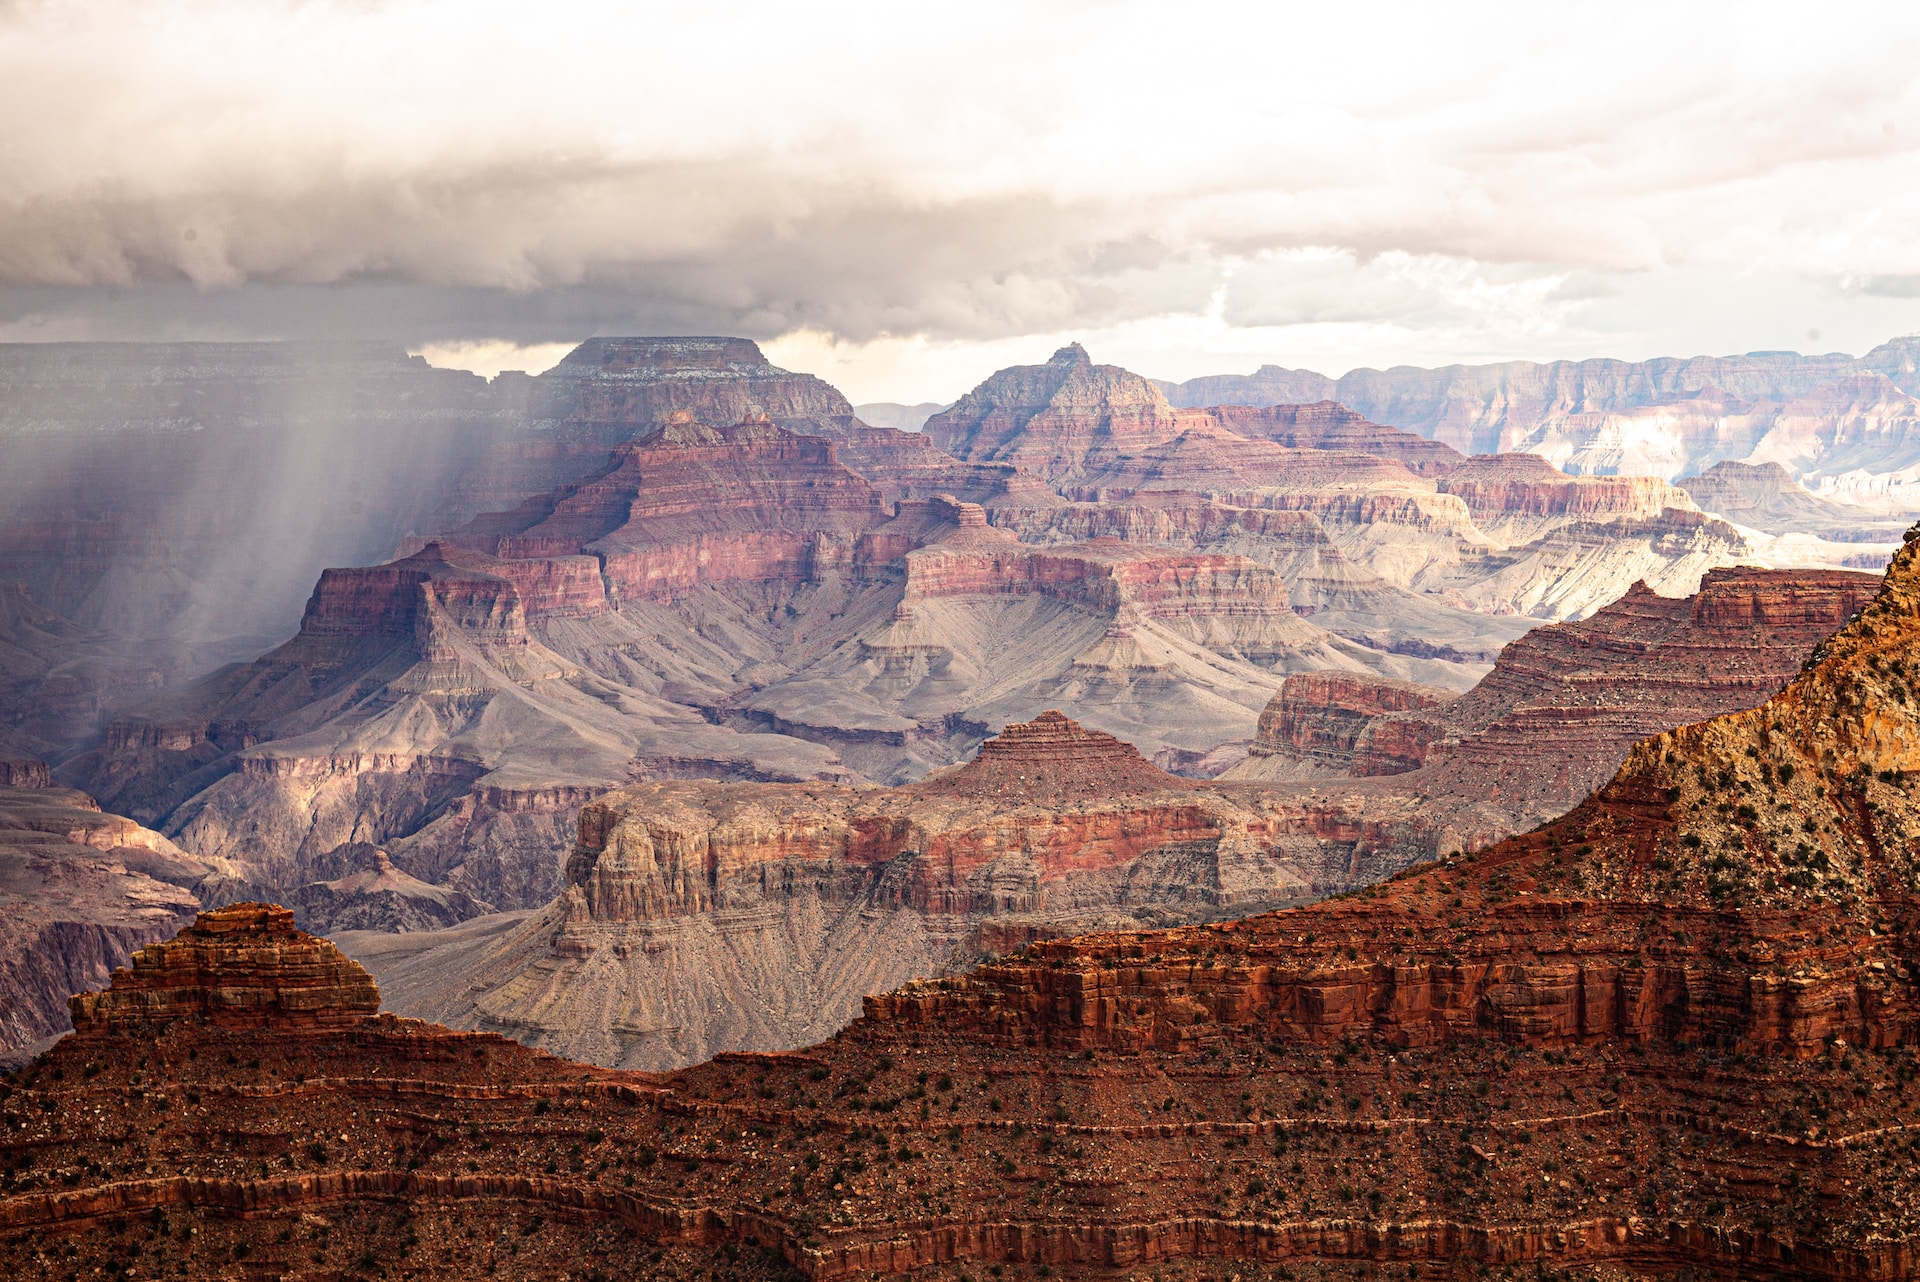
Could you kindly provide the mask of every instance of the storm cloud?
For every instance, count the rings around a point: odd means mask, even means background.
[[[535,344],[635,328],[812,337],[821,344],[965,349],[1078,331],[1149,343],[1400,351],[1414,334],[1439,354],[1528,353],[1599,333],[1712,347],[1746,332],[1702,312],[1680,332],[1663,319],[1679,279],[1787,281],[1771,296],[1797,337],[1813,295],[1873,326],[1920,318],[1898,281],[1920,277],[1920,19],[1909,6],[1351,5],[974,4],[962,7],[439,3],[16,3],[0,7],[0,338],[236,336],[380,332],[415,343],[488,338]]]

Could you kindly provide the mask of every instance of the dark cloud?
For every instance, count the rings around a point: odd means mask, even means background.
[[[616,331],[831,334],[858,343],[901,334],[972,343],[1207,314],[1238,328],[1393,327],[1470,335],[1477,351],[1554,331],[1580,301],[1623,296],[1620,279],[1682,267],[1862,282],[1855,291],[1898,298],[1920,266],[1920,77],[1900,50],[1920,19],[1899,5],[1805,22],[1792,11],[1724,16],[1649,5],[1446,11],[1411,3],[1344,9],[986,3],[909,20],[877,3],[652,10],[579,0],[548,7],[418,0],[361,4],[102,0],[100,4],[0,3],[0,337],[390,336],[412,343],[484,337],[536,344]]]

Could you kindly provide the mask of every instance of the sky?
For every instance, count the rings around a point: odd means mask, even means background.
[[[999,366],[1037,361],[1073,339],[1103,360],[1169,379],[1279,365],[1339,374],[1357,366],[1796,350],[1857,352],[1920,327],[1920,5],[1268,3],[669,4],[208,0],[0,0],[0,341],[379,337],[480,372],[543,367],[592,334],[717,333],[755,337],[777,362],[825,376],[856,401],[949,401]]]

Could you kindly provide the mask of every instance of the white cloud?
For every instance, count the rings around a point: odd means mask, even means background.
[[[554,341],[640,325],[794,336],[851,370],[868,346],[876,381],[1063,336],[1166,337],[1165,363],[1229,349],[1291,362],[1556,353],[1563,344],[1656,336],[1682,351],[1715,350],[1815,297],[1844,318],[1788,322],[1788,333],[1920,323],[1909,291],[1870,283],[1920,278],[1920,12],[1907,5],[1353,4],[983,3],[951,8],[870,3],[661,5],[432,0],[278,3],[267,0],[16,0],[0,22],[0,334],[133,334],[189,285],[162,328],[307,332],[318,314],[404,328],[410,342]],[[1766,300],[1699,308],[1679,330],[1651,308],[1685,280],[1763,284]]]

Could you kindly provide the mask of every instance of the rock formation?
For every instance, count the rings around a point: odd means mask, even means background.
[[[481,383],[370,348],[148,350],[157,373],[103,355],[101,387],[83,395],[85,352],[35,367],[7,429],[24,441],[50,413],[115,416],[121,424],[84,449],[73,418],[26,452],[34,490],[4,491],[25,587],[0,597],[0,751],[56,761],[56,774],[203,859],[188,888],[204,906],[244,897],[287,900],[305,925],[435,927],[466,916],[539,909],[567,887],[565,859],[580,806],[626,784],[700,778],[821,785],[909,783],[966,759],[986,736],[1052,707],[1200,775],[1220,769],[1222,744],[1250,741],[1280,678],[1313,670],[1459,690],[1532,621],[1587,615],[1638,579],[1675,594],[1727,561],[1875,556],[1874,547],[1747,531],[1700,512],[1659,479],[1570,477],[1530,456],[1475,458],[1329,403],[1177,410],[1151,382],[1066,348],[1049,365],[1001,371],[916,435],[867,426],[820,380],[774,368],[744,339],[595,339],[543,376]],[[1446,841],[1449,829],[1416,803],[1357,812],[1311,793],[1272,813],[1252,849],[1283,849],[1309,884],[1354,884]],[[145,644],[151,620],[218,619],[259,632],[275,615],[271,588],[289,541],[301,551],[352,544],[352,562],[319,572],[293,640],[188,680],[231,648]],[[1413,761],[1429,744],[1397,721],[1363,747],[1378,769]],[[1853,441],[1902,440],[1860,393]],[[405,554],[374,565],[369,540]],[[955,955],[936,941],[911,966]]]
[[[1777,462],[1745,463],[1724,459],[1698,476],[1684,477],[1675,482],[1704,510],[1737,523],[1777,535],[1804,534],[1836,542],[1882,543],[1899,540],[1902,521],[1878,518],[1876,513],[1816,496],[1799,483]]]
[[[1790,352],[1761,352],[1729,357],[1664,358],[1642,362],[1601,359],[1539,363],[1520,361],[1492,365],[1355,370],[1336,381],[1314,373],[1267,366],[1251,376],[1214,376],[1161,386],[1175,406],[1235,404],[1255,406],[1331,399],[1377,422],[1395,425],[1472,454],[1514,449],[1544,421],[1602,415],[1684,399],[1705,391],[1752,401],[1782,401],[1808,396],[1849,377],[1877,374],[1910,391],[1920,386],[1920,341],[1893,339],[1858,359],[1839,354],[1806,355]],[[1702,467],[1727,454],[1701,460]]]
[[[720,425],[767,413],[800,430],[852,411],[842,396],[819,380],[773,367],[750,341],[735,339],[592,340],[538,379],[510,373],[492,381],[436,368],[385,344],[0,344],[0,436],[9,466],[0,475],[0,641],[0,737],[18,726],[24,750],[63,758],[141,694],[259,654],[290,632],[322,567],[378,562],[412,534],[438,531],[594,474],[614,446],[652,432],[677,410]]]
[[[1330,399],[1371,420],[1409,430],[1467,453],[1536,452],[1571,474],[1697,476],[1724,461],[1779,465],[1817,494],[1865,506],[1854,518],[1869,527],[1887,513],[1913,509],[1914,466],[1920,462],[1920,338],[1892,339],[1860,358],[1765,351],[1736,357],[1631,362],[1600,360],[1424,369],[1356,370],[1336,380],[1309,372],[1265,367],[1252,376],[1216,376],[1160,386],[1174,406],[1262,405]]]
[[[1546,828],[1339,899],[1228,924],[1039,942],[975,970],[868,998],[860,1021],[801,1054],[727,1057],[662,1078],[586,1070],[495,1040],[377,1016],[318,1033],[289,1018],[236,1029],[186,1019],[126,1032],[89,1025],[8,1084],[0,1252],[17,1271],[141,1269],[397,1267],[448,1278],[498,1267],[676,1277],[713,1269],[748,1276],[964,1275],[1361,1277],[1393,1269],[1458,1280],[1492,1273],[1894,1279],[1914,1274],[1916,1185],[1909,1140],[1920,1119],[1920,998],[1913,903],[1920,768],[1920,548],[1897,556],[1879,596],[1764,705],[1647,739],[1600,792]],[[235,955],[272,955],[255,926],[225,943]]]
[[[70,1011],[76,1033],[100,1035],[123,1034],[185,1021],[216,1028],[287,1031],[349,1027],[365,1021],[380,1009],[379,991],[364,969],[344,956],[331,942],[295,929],[292,911],[276,905],[246,902],[198,914],[193,924],[168,941],[147,945],[134,954],[128,967],[115,971],[107,991],[74,995]]]
[[[300,886],[292,896],[297,918],[307,929],[329,933],[358,930],[416,931],[447,927],[484,914],[484,906],[459,890],[426,882],[396,867],[385,850],[364,842],[339,846],[319,862],[333,867],[308,866],[308,873],[340,873]]]
[[[671,1068],[726,1050],[797,1046],[830,1034],[858,1011],[861,994],[964,965],[983,953],[1098,926],[1212,917],[1349,885],[1346,861],[1289,838],[1264,787],[1205,785],[1158,771],[1132,746],[1052,711],[986,742],[973,760],[899,789],[859,790],[810,784],[671,782],[628,787],[584,807],[562,898],[519,922],[420,937],[404,950],[369,949],[391,1009],[459,1026],[492,1029],[573,1057],[629,1067]]]
[[[458,1025],[498,1029],[581,1059],[662,1068],[720,1050],[800,1045],[845,1018],[855,990],[946,971],[976,955],[980,940],[1050,936],[1127,916],[1154,923],[1366,883],[1416,860],[1492,841],[1567,810],[1614,769],[1637,740],[1692,720],[1756,705],[1787,683],[1814,645],[1871,600],[1877,582],[1866,574],[1716,570],[1694,598],[1668,599],[1640,588],[1588,620],[1539,629],[1509,646],[1491,673],[1467,694],[1362,674],[1324,671],[1289,676],[1262,715],[1248,757],[1206,785],[1166,777],[1130,747],[1051,715],[986,743],[974,762],[907,787],[869,793],[801,785],[669,785],[626,791],[587,808],[568,879],[581,890],[503,934],[450,936],[447,946],[383,964],[395,1010]],[[634,834],[608,862],[598,853],[615,810]]]
[[[894,499],[839,461],[845,439],[897,495],[956,479],[1034,515],[1065,504],[1000,469],[932,459],[926,438],[883,433],[912,445],[862,443],[874,429],[816,419],[800,434],[759,413],[719,428],[676,408],[644,438],[612,448],[597,473],[461,525],[386,565],[327,569],[313,591],[298,636],[280,648],[170,693],[110,726],[106,742],[65,767],[104,799],[198,851],[241,863],[247,879],[220,892],[286,897],[315,923],[429,920],[440,912],[414,894],[414,906],[346,910],[313,885],[342,875],[322,869],[330,851],[358,842],[385,849],[398,874],[443,888],[476,911],[536,907],[558,891],[565,830],[585,797],[637,778],[857,779],[899,783],[963,758],[989,731],[1054,703],[1143,744],[1205,753],[1223,738],[1248,738],[1279,673],[1330,667],[1463,687],[1479,674],[1460,652],[1395,654],[1338,637],[1296,614],[1276,570],[1239,553],[1185,551],[1098,538],[1035,547],[990,524],[984,507],[946,494]],[[624,394],[622,383],[593,402],[611,423]]]
[[[217,864],[192,857],[164,837],[121,816],[106,813],[86,794],[49,786],[42,763],[22,763],[6,772],[12,782],[0,787],[0,1064],[26,1057],[68,1027],[66,997],[74,991],[97,986],[140,945],[171,935],[199,906],[190,888],[220,870]]]
[[[1637,741],[1673,726],[1756,705],[1787,683],[1813,647],[1869,602],[1877,585],[1873,576],[1845,572],[1738,570],[1711,571],[1691,598],[1664,598],[1640,586],[1588,619],[1540,628],[1509,645],[1486,678],[1462,696],[1329,673],[1289,677],[1265,712],[1247,759],[1223,772],[1222,779],[1312,780],[1307,806],[1332,828],[1343,815],[1350,830],[1370,819],[1376,827],[1355,853],[1378,841],[1415,841],[1401,860],[1487,843],[1561,813],[1605,779]],[[1390,820],[1423,817],[1419,827]]]
[[[965,460],[1015,462],[1047,480],[1062,497],[1104,510],[1101,517],[1013,500],[988,503],[997,521],[1033,537],[1056,536],[1093,520],[1149,538],[1174,506],[1212,509],[1196,523],[1235,543],[1231,550],[1276,564],[1299,556],[1294,547],[1265,548],[1259,518],[1277,512],[1308,514],[1362,581],[1341,584],[1359,594],[1303,592],[1302,603],[1331,612],[1322,624],[1353,640],[1395,651],[1441,638],[1427,653],[1465,654],[1493,639],[1457,617],[1463,605],[1477,614],[1559,619],[1587,614],[1641,579],[1670,594],[1691,591],[1706,570],[1728,564],[1867,566],[1876,551],[1814,539],[1782,540],[1703,517],[1685,493],[1654,476],[1571,476],[1531,452],[1465,458],[1443,445],[1372,421],[1332,403],[1175,409],[1153,383],[1117,367],[1097,366],[1076,346],[1062,349],[1048,365],[1003,370],[927,423],[926,436]],[[1145,503],[1153,512],[1136,518],[1126,509]]]
[[[1285,778],[1294,773],[1307,778],[1326,770],[1357,777],[1400,774],[1423,766],[1434,743],[1447,734],[1447,726],[1438,710],[1455,697],[1454,692],[1408,683],[1366,678],[1344,673],[1315,673],[1289,677],[1261,715],[1256,736],[1248,750],[1248,763],[1236,770],[1236,777]]]

